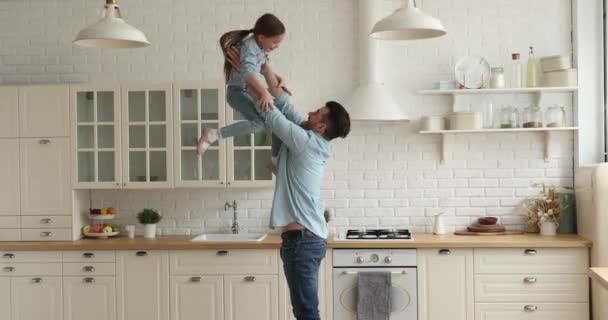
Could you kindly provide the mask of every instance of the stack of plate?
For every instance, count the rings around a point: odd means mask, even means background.
[[[498,233],[503,232],[505,231],[505,227],[497,224],[491,225],[474,224],[470,226],[469,225],[468,230],[472,232],[481,232]]]

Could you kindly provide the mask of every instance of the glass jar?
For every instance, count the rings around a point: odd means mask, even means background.
[[[517,128],[518,122],[518,114],[517,109],[516,109],[511,106],[506,106],[508,107],[503,107],[501,110],[501,117],[500,128],[504,129]]]
[[[497,67],[495,68],[491,68],[491,76],[490,87],[493,88],[504,88],[505,86],[504,73],[504,69],[501,67]]]
[[[565,111],[563,106],[559,106],[555,105],[556,106],[549,107],[547,111],[546,112],[546,121],[547,127],[563,127],[566,125],[565,116]]]
[[[530,107],[525,108],[523,113],[522,126],[524,128],[539,128],[543,127],[543,122],[541,109],[538,107],[534,106],[530,106]]]

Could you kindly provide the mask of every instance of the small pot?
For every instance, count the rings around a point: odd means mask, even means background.
[[[492,225],[496,224],[496,223],[498,219],[495,217],[482,217],[477,219],[480,225]]]
[[[551,236],[557,235],[556,234],[557,226],[555,223],[551,222],[543,222],[540,226],[540,235]]]
[[[147,238],[151,239],[155,238],[156,234],[156,224],[145,224],[145,230],[144,237]]]

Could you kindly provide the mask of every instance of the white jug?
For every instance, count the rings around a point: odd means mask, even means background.
[[[443,217],[441,216],[445,213],[438,213],[438,214],[434,216],[434,229],[433,233],[437,235],[445,234],[446,232],[446,230]]]

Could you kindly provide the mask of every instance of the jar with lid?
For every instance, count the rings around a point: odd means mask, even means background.
[[[540,108],[536,106],[532,106],[525,108],[523,114],[522,127],[525,128],[538,128],[543,127],[542,113]]]
[[[504,69],[501,67],[494,67],[496,68],[491,68],[491,76],[490,87],[493,88],[504,88],[505,86],[504,73]]]
[[[555,105],[553,106],[548,108],[546,112],[546,119],[547,127],[563,127],[566,125],[565,116],[565,111],[563,106],[559,106]]]
[[[518,124],[518,114],[517,109],[511,106],[506,106],[508,107],[503,107],[501,110],[501,117],[500,128],[504,129],[517,128]]]

